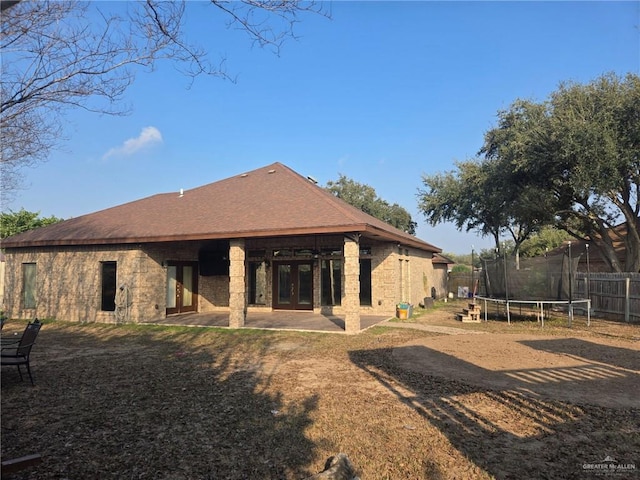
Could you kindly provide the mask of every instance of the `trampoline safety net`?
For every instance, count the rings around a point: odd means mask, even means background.
[[[484,281],[487,297],[514,300],[521,300],[560,301],[573,299],[576,281],[576,273],[580,255],[571,256],[567,248],[564,252],[542,257],[522,258],[518,261],[511,256],[506,259],[499,257],[495,259],[482,259]]]

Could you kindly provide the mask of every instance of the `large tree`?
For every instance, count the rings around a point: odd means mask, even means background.
[[[90,2],[70,0],[34,0],[10,1],[2,0],[0,43],[2,66],[0,109],[0,129],[2,136],[0,151],[0,170],[3,194],[15,190],[18,184],[20,168],[46,159],[52,149],[60,145],[62,116],[70,108],[80,108],[101,113],[120,115],[128,112],[128,107],[122,101],[124,93],[134,80],[135,74],[140,68],[152,69],[160,60],[168,60],[187,75],[193,77],[201,74],[228,77],[223,65],[224,59],[212,62],[205,51],[185,36],[187,1]],[[324,13],[321,5],[316,3],[272,0],[244,0],[236,2],[209,0],[211,5],[224,12],[229,25],[244,30],[253,42],[278,51],[285,39],[294,35],[293,27],[303,12]]]
[[[422,180],[424,188],[418,190],[418,207],[432,226],[445,222],[453,222],[459,230],[476,231],[484,236],[492,236],[497,246],[504,223],[499,206],[491,206],[492,198],[484,194],[487,177],[487,171],[481,163],[472,161],[456,162],[456,170],[432,175],[423,175]]]
[[[418,207],[430,224],[434,226],[442,222],[453,222],[459,230],[473,231],[493,238],[497,251],[502,249],[501,237],[508,235],[514,243],[513,253],[518,258],[520,245],[544,224],[545,209],[536,192],[530,188],[515,188],[515,180],[512,173],[504,169],[500,162],[494,159],[481,161],[479,159],[456,163],[456,170],[442,174],[424,175],[422,179],[424,188],[418,188]]]
[[[520,252],[523,257],[536,257],[544,255],[549,251],[566,244],[567,241],[573,240],[573,237],[565,231],[552,226],[545,226],[538,232],[530,236],[527,240],[523,242],[520,248]]]
[[[613,271],[640,271],[640,77],[631,73],[623,78],[608,73],[588,84],[564,83],[544,103],[516,102],[510,110],[499,113],[499,125],[486,134],[483,150],[487,159],[499,161],[514,177],[513,185],[521,189],[531,189],[546,206],[545,210],[552,212],[555,225],[579,239],[591,242],[598,248]],[[618,257],[614,247],[616,240],[624,245],[626,255],[624,259]]]
[[[30,230],[62,221],[63,219],[54,216],[46,217],[41,217],[39,212],[30,212],[24,209],[22,209],[16,212],[11,211],[0,213],[0,238],[4,238]]]
[[[517,99],[508,110],[498,112],[498,126],[486,132],[480,160],[457,164],[458,172],[423,177],[425,189],[419,190],[421,210],[432,224],[447,221],[454,221],[459,229],[475,230],[498,239],[499,234],[509,232],[514,242],[516,256],[523,242],[548,225],[564,230],[574,238],[588,241],[598,249],[613,271],[640,271],[640,77],[630,74],[623,78],[609,73],[586,85],[565,82],[542,103]],[[615,247],[617,241],[625,246],[625,259],[618,258]]]
[[[396,203],[390,204],[386,201],[378,197],[374,188],[368,185],[359,183],[341,174],[340,173],[338,181],[331,181],[327,182],[326,189],[335,196],[345,201],[351,205],[409,234],[414,235],[417,223],[413,221],[409,212],[405,209]]]

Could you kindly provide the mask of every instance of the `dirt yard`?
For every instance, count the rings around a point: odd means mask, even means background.
[[[20,381],[15,369],[2,368],[2,460],[39,452],[43,462],[7,478],[24,479],[303,479],[322,470],[326,459],[340,452],[347,453],[362,479],[598,479],[604,467],[617,478],[640,479],[640,362],[638,358],[640,327],[597,321],[589,328],[578,319],[569,330],[564,319],[549,319],[543,330],[535,320],[462,324],[452,318],[459,305],[445,305],[409,322],[393,322],[352,337],[348,335],[139,326],[74,325],[61,322],[45,323],[32,357],[36,387]],[[18,322],[9,322],[4,330],[23,328]]]
[[[394,360],[404,368],[421,373],[459,380],[471,385],[495,389],[528,391],[538,396],[578,403],[589,403],[610,407],[631,408],[640,405],[640,326],[594,320],[591,326],[587,326],[585,318],[578,318],[573,329],[566,328],[566,320],[558,315],[544,329],[536,322],[514,321],[512,325],[505,325],[505,321],[476,324],[463,324],[455,319],[455,313],[465,306],[459,302],[405,323],[406,327],[417,322],[425,329],[451,334],[412,341],[394,349]],[[496,333],[511,330],[511,333]]]

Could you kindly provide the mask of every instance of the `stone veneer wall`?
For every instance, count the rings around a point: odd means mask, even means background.
[[[116,322],[115,312],[100,312],[101,262],[117,261],[117,285],[128,285],[132,301],[128,320],[132,322],[149,321],[164,318],[166,307],[166,261],[197,261],[201,242],[176,242],[157,244],[11,249],[6,253],[5,308],[10,318],[53,318],[63,320],[85,322]],[[395,243],[372,243],[371,259],[372,269],[372,305],[359,307],[362,314],[395,315],[395,303],[406,300],[418,305],[425,296],[430,296],[430,288],[442,283],[442,272],[435,270],[431,262],[431,254],[415,249],[398,248]],[[275,248],[309,248],[344,247],[344,238],[340,236],[322,237],[301,237],[246,240],[246,251],[262,249],[269,253]],[[208,312],[229,309],[229,277],[223,276],[199,277],[198,312]],[[24,309],[22,299],[22,263],[36,263],[37,301],[35,309]],[[320,273],[319,262],[314,262],[314,312],[345,314],[344,306],[320,307]],[[268,288],[265,306],[250,306],[250,309],[270,309],[272,288]],[[403,267],[404,293],[400,283],[400,271]],[[267,268],[267,279],[271,282],[271,268]],[[361,239],[360,246],[369,246],[365,239]]]
[[[442,273],[435,270],[431,260],[432,254],[418,249],[397,246],[397,244],[388,243],[379,245],[372,250],[372,308],[362,307],[363,313],[395,315],[396,304],[403,301],[407,301],[415,305],[422,303],[425,297],[430,296],[431,285],[437,287],[442,284]]]
[[[14,249],[7,253],[6,283],[12,287],[7,293],[5,300],[6,313],[12,318],[51,318],[71,321],[112,323],[116,321],[115,312],[101,311],[101,262],[115,261],[117,265],[117,286],[126,285],[131,295],[131,305],[128,322],[150,321],[164,318],[166,307],[166,261],[190,261],[197,262],[199,245],[191,243],[171,243],[167,244],[124,245],[92,247],[70,247]],[[229,308],[229,281],[227,276],[198,277],[198,311],[205,312]],[[22,300],[22,263],[36,263],[36,309],[25,309]]]
[[[364,314],[388,315],[391,316],[395,315],[395,306],[398,301],[396,291],[397,273],[396,269],[397,259],[395,244],[386,243],[377,245],[372,248],[371,264],[372,290],[372,307],[361,307]]]
[[[230,242],[230,250],[229,254],[230,262],[229,292],[230,290],[229,303],[230,311],[229,326],[235,328],[244,326],[246,318],[247,295],[246,280],[246,271],[245,262],[246,256],[245,243],[244,239],[235,239]]]
[[[80,247],[59,247],[47,249],[14,249],[7,252],[6,258],[7,262],[6,281],[11,288],[6,295],[5,301],[8,315],[12,318],[32,319],[36,317],[44,319],[48,318],[68,321],[89,322],[116,322],[115,312],[101,312],[101,262],[117,262],[117,286],[126,285],[130,292],[132,301],[128,320],[134,322],[144,319],[163,318],[164,311],[153,293],[157,279],[154,271],[163,270],[150,257],[137,246],[120,246]],[[24,308],[22,287],[23,263],[36,263],[36,308]],[[163,281],[160,288],[165,288]]]
[[[342,306],[345,314],[345,331],[348,333],[356,333],[360,331],[361,327],[360,316],[361,312],[360,303],[360,285],[359,246],[358,240],[345,237],[344,243],[343,288]]]
[[[439,299],[446,297],[448,293],[448,279],[449,275],[448,270],[448,264],[437,264],[432,266],[434,271],[433,276],[428,285],[428,292],[430,297],[431,287],[435,287],[436,291],[436,298]]]
[[[410,285],[409,300],[412,304],[417,305],[424,302],[424,297],[431,297],[431,286],[437,286],[438,280],[438,275],[431,260],[432,254],[416,249],[410,249],[409,268],[409,281]]]
[[[4,257],[0,252],[0,310],[4,311],[5,309],[4,297],[5,287],[5,264]]]
[[[172,242],[174,243],[148,244],[144,246],[145,251],[154,259],[155,264],[161,267],[154,279],[158,287],[151,289],[157,298],[156,302],[161,302],[161,309],[163,313],[166,308],[166,268],[162,267],[168,261],[181,261],[198,262],[198,253],[201,246],[201,242]],[[212,312],[218,310],[226,310],[229,305],[229,277],[225,275],[205,276],[198,275],[198,312]]]

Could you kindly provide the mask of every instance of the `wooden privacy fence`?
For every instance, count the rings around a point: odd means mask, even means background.
[[[592,273],[588,275],[584,273],[576,273],[575,297],[590,298],[592,313],[613,320],[623,320],[627,322],[640,323],[640,273]]]
[[[482,273],[477,271],[472,274],[469,270],[469,272],[450,272],[448,278],[448,287],[447,285],[448,292],[453,293],[453,297],[465,296],[462,292],[467,292],[467,296],[472,293],[475,285],[476,295],[484,295],[485,293],[484,281]]]

